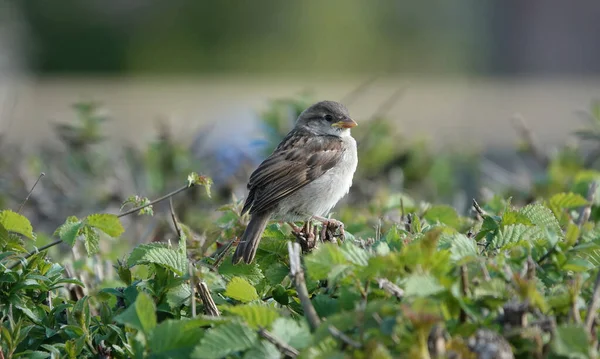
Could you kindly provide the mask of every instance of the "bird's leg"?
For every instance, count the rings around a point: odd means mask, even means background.
[[[301,246],[304,252],[308,252],[314,248],[316,244],[316,227],[314,227],[314,231],[312,230],[310,221],[306,221],[302,227],[297,227],[294,223],[288,222],[288,224],[292,229],[292,233],[296,238],[298,242]]]
[[[319,216],[314,215],[311,218],[318,221],[322,223],[321,238],[322,242],[327,240],[334,241],[335,239],[335,231],[339,229],[339,236],[342,241],[344,240],[345,236],[344,228],[344,224],[340,221]],[[332,230],[329,232],[327,231]]]

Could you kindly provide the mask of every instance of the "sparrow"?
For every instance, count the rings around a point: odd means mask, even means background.
[[[327,221],[324,217],[349,191],[358,162],[357,147],[355,139],[351,136],[350,129],[358,124],[350,118],[347,108],[340,103],[332,101],[321,101],[307,108],[298,117],[293,128],[286,136],[269,157],[263,161],[251,175],[247,185],[249,192],[244,204],[241,214],[249,213],[251,218],[232,257],[234,265],[242,260],[246,263],[251,263],[255,256],[262,234],[270,220],[291,222],[316,220]]]

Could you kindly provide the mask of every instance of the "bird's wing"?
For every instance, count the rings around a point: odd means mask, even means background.
[[[343,151],[341,139],[333,136],[317,136],[298,131],[291,131],[275,150],[252,174],[248,184],[249,194],[242,211],[244,213],[249,210],[251,214],[267,210],[280,201],[319,177],[332,168],[340,161]]]

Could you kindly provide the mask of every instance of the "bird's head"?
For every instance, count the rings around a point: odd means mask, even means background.
[[[300,114],[296,122],[296,128],[302,128],[319,135],[329,135],[340,136],[349,135],[351,128],[358,124],[350,118],[347,108],[340,103],[333,101],[321,101],[309,107]]]

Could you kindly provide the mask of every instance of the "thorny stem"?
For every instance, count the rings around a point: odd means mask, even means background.
[[[467,267],[464,263],[460,268],[461,282],[461,289],[462,295],[466,297],[468,293],[468,274]],[[460,322],[464,324],[467,320],[467,315],[465,311],[461,307],[460,314]]]
[[[348,336],[332,325],[331,324],[328,328],[329,333],[334,337],[339,339],[340,340],[344,343],[354,348],[358,349],[362,347],[361,343],[358,343]]]

